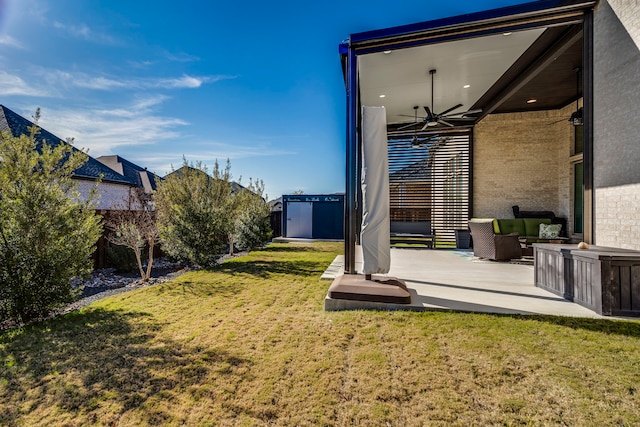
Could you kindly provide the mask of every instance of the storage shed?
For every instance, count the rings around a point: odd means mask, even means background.
[[[283,210],[282,233],[284,237],[295,238],[334,239],[343,239],[344,209],[344,195],[340,194],[332,195],[283,195],[282,206]]]

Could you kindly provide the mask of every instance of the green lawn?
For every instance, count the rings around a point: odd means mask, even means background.
[[[323,300],[330,282],[319,280],[320,274],[343,247],[336,242],[309,245],[279,244],[230,261],[213,270],[187,273],[177,280],[104,299],[77,313],[0,335],[0,425],[220,425],[364,425],[368,426],[469,425],[640,425],[640,323],[603,320],[420,312],[323,312]]]

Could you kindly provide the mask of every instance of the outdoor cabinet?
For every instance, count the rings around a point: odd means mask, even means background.
[[[586,307],[602,315],[627,316],[640,316],[640,252],[629,250],[594,246],[586,250],[577,249],[577,245],[535,244],[535,285],[543,288]]]
[[[549,244],[533,244],[534,248],[534,268],[535,286],[542,288],[569,300],[573,300],[572,288],[568,286],[568,282],[565,280],[564,269],[565,262],[562,250],[563,246],[557,244],[553,245]]]

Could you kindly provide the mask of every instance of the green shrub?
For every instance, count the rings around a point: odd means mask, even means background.
[[[272,232],[270,224],[270,209],[268,204],[262,196],[264,188],[263,182],[259,180],[254,183],[252,181],[241,196],[244,200],[241,202],[237,218],[235,222],[235,230],[234,235],[237,246],[241,249],[251,250],[263,246],[270,239]]]
[[[155,206],[157,214],[158,228],[164,252],[172,258],[203,266],[213,265],[227,248],[231,254],[235,245],[244,249],[251,249],[262,245],[270,238],[269,208],[263,197],[264,184],[261,180],[251,181],[246,188],[231,182],[230,165],[228,160],[224,170],[220,170],[217,160],[211,176],[201,162],[190,164],[185,160],[181,168],[171,173],[164,181],[159,183],[155,196]]]
[[[100,220],[95,214],[91,197],[87,200],[82,200],[75,182],[71,179],[73,172],[87,160],[87,155],[64,143],[49,145],[45,142],[38,148],[36,140],[38,129],[34,124],[29,135],[14,137],[8,132],[0,133],[0,299],[0,315],[3,319],[17,318],[25,322],[46,314],[61,305],[72,301],[76,293],[69,279],[90,273],[92,266],[91,256],[101,232]]]
[[[109,244],[106,249],[109,265],[114,268],[120,273],[129,272],[133,271],[137,266],[137,261],[133,250],[124,246],[112,244]]]
[[[165,180],[159,183],[155,196],[155,204],[160,236],[164,251],[173,258],[183,261],[203,266],[213,265],[228,247],[232,221],[230,203],[231,191],[229,162],[223,172],[216,161],[213,176],[209,175],[206,167],[200,163],[190,165],[185,160],[183,167],[169,175]]]

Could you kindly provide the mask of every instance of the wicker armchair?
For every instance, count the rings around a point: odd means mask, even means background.
[[[474,255],[481,258],[486,258],[494,260],[504,260],[517,259],[522,257],[522,252],[517,234],[498,235],[494,233],[493,222],[490,220],[477,221],[471,220],[469,226],[473,240]]]

